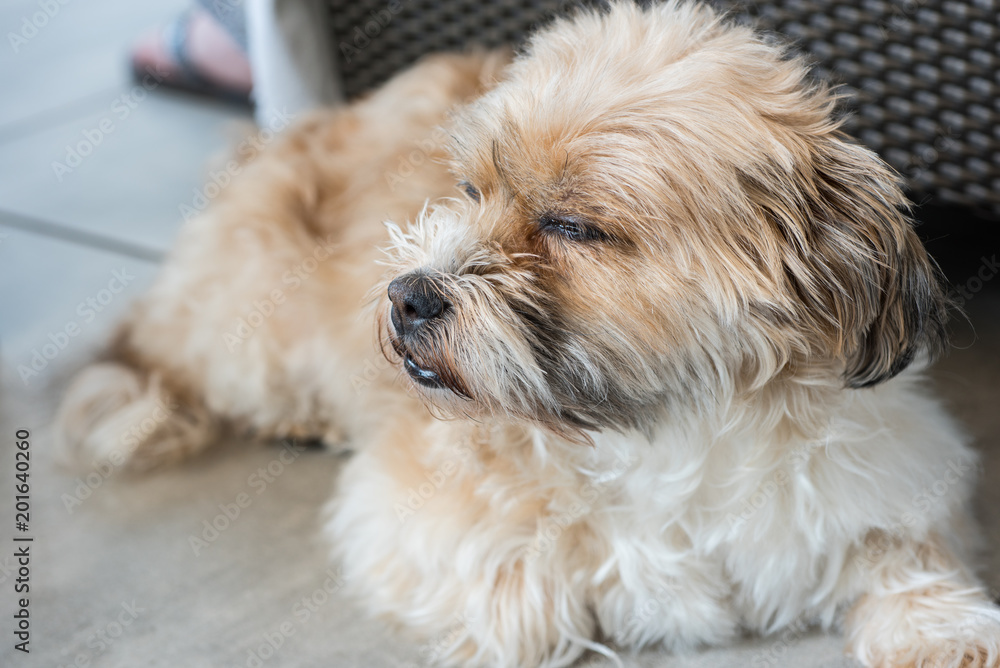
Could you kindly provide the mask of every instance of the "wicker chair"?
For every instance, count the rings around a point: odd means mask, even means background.
[[[851,113],[845,128],[875,150],[904,176],[915,200],[957,204],[1000,218],[1000,8],[994,0],[853,0],[783,0],[759,3],[715,1],[711,4],[731,12],[738,21],[752,23],[767,32],[781,36],[815,62],[814,75],[842,85],[848,94],[844,110]],[[349,98],[362,93],[428,52],[461,49],[472,44],[491,46],[519,43],[532,28],[583,3],[564,0],[326,0],[342,89]]]

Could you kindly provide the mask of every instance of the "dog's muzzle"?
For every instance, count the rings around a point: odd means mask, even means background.
[[[446,387],[437,372],[420,364],[411,352],[411,348],[423,338],[429,328],[442,317],[449,305],[441,296],[438,288],[428,276],[420,273],[410,273],[395,279],[389,284],[388,295],[392,304],[391,313],[391,322],[396,335],[396,347],[403,357],[403,367],[413,380],[426,387],[441,388]]]

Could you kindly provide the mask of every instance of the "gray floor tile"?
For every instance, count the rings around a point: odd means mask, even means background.
[[[0,226],[0,341],[4,366],[19,378],[18,389],[33,389],[46,384],[60,361],[81,354],[105,336],[120,318],[129,303],[149,286],[157,269],[155,264],[6,228]]]
[[[168,20],[193,3],[189,0],[146,0],[142,2],[129,2],[125,0],[12,0],[0,4],[0,24],[4,41],[0,48],[0,90],[17,92],[6,96],[0,107],[0,139],[4,136],[4,126],[9,123],[30,121],[38,113],[73,103],[96,91],[123,85],[128,81],[127,55],[130,44],[145,30]],[[49,7],[49,17],[43,7]]]
[[[196,189],[200,189],[211,157],[224,154],[237,121],[249,117],[231,108],[163,91],[139,92],[134,88],[124,88],[108,94],[102,106],[86,116],[49,130],[0,144],[0,209],[47,219],[163,249],[168,247],[182,219],[180,205],[191,205]]]

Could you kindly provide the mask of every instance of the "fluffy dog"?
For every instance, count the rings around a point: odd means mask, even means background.
[[[968,569],[969,499],[976,456],[911,366],[941,345],[947,308],[935,270],[911,228],[897,178],[877,157],[839,132],[831,92],[807,79],[803,63],[701,6],[669,1],[643,10],[627,3],[558,21],[538,34],[508,67],[505,54],[431,57],[352,107],[307,119],[251,164],[205,214],[186,225],[159,278],[125,323],[106,361],[86,368],[70,389],[59,419],[67,445],[87,458],[125,458],[140,467],[203,449],[221,424],[263,437],[298,436],[350,442],[357,451],[343,472],[327,525],[337,557],[367,608],[433,639],[434,656],[453,663],[510,667],[568,665],[588,649],[603,653],[658,644],[675,650],[727,642],[744,628],[768,633],[797,622],[843,628],[850,652],[866,666],[1000,666],[1000,616]],[[142,442],[126,446],[122,435],[162,404],[177,406]]]

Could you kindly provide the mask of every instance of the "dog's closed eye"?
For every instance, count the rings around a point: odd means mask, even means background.
[[[553,214],[545,214],[539,218],[539,224],[543,233],[555,234],[575,242],[602,242],[611,240],[610,236],[602,230],[578,218]]]
[[[481,197],[479,190],[469,182],[463,181],[458,184],[458,187],[462,189],[471,200],[476,203],[480,203]]]

